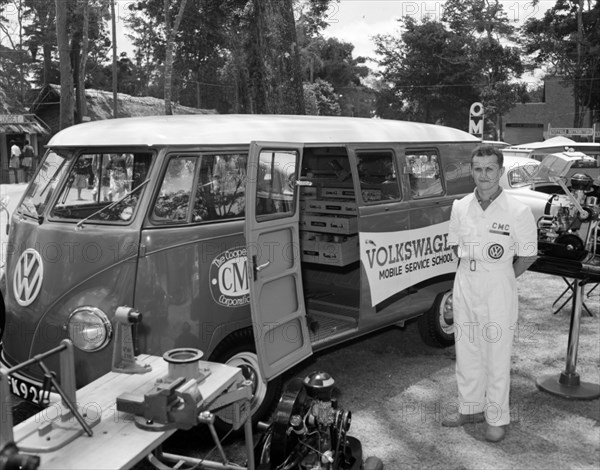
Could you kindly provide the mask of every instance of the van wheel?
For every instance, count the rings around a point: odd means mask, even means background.
[[[419,318],[418,323],[419,332],[425,344],[435,347],[447,347],[454,344],[454,327],[452,303],[452,289],[451,290],[438,294],[430,310],[425,313]]]
[[[252,332],[249,328],[236,331],[223,340],[208,360],[241,368],[244,378],[252,382],[251,412],[253,425],[256,425],[258,421],[267,419],[281,393],[282,385],[282,377],[277,377],[268,382],[261,375]],[[231,428],[232,421],[231,410],[226,409],[216,413],[215,426],[220,433],[228,432]]]

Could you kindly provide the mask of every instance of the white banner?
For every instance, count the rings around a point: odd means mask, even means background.
[[[419,229],[393,232],[363,232],[359,233],[361,261],[367,274],[372,302],[373,306],[411,286],[428,279],[441,275],[455,272],[457,261],[452,249],[447,245],[449,221]]]

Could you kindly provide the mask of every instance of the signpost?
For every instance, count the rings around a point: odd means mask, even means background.
[[[552,128],[550,124],[548,124],[548,133],[547,131],[548,138],[556,136],[580,136],[584,137],[591,136],[594,143],[596,138],[600,138],[600,130],[596,130],[596,125],[590,128]]]
[[[484,108],[482,103],[478,102],[473,102],[470,108],[469,133],[475,135],[479,135],[483,140],[484,126]]]

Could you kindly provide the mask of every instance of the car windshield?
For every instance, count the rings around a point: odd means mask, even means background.
[[[533,183],[533,176],[539,164],[535,163],[527,164],[513,168],[508,171],[507,176],[510,187],[519,187],[528,186]]]

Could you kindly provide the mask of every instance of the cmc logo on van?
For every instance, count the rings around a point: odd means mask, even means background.
[[[13,283],[13,291],[15,298],[19,305],[24,306],[30,305],[36,298],[40,292],[43,279],[43,265],[41,256],[36,250],[31,248],[24,251],[19,258],[14,272]]]
[[[215,302],[226,307],[240,307],[248,304],[250,300],[247,267],[247,252],[246,248],[238,248],[225,251],[221,253],[212,261],[209,272],[210,286],[211,293]]]

